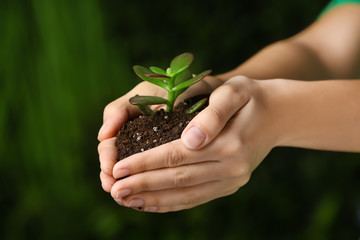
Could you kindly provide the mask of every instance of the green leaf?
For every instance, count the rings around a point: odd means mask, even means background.
[[[204,78],[211,73],[211,70],[207,70],[197,75],[189,80],[186,81],[178,85],[171,89],[172,91],[176,91],[180,90],[184,88],[186,88],[198,82]]]
[[[153,105],[164,104],[168,104],[168,100],[160,97],[152,96],[141,96],[137,95],[135,96],[130,98],[129,101],[131,104],[136,105]]]
[[[191,74],[190,70],[186,69],[188,70],[186,70],[182,72],[178,75],[175,78],[174,82],[174,86],[176,86],[192,78],[192,74]],[[185,91],[186,91],[188,87],[184,88],[175,92],[175,99],[181,94]]]
[[[166,75],[161,74],[149,73],[144,74],[148,77],[155,79],[160,79],[158,80],[166,81],[166,79],[170,79],[170,77]]]
[[[176,86],[183,82],[184,82],[192,78],[192,74],[191,74],[190,70],[186,69],[188,70],[186,70],[182,72],[178,75],[175,78],[174,82],[174,86]]]
[[[185,113],[190,114],[195,112],[201,108],[201,107],[205,105],[208,99],[207,98],[203,98],[205,99],[202,99],[193,105],[187,110],[186,111]]]
[[[161,68],[155,66],[151,66],[150,69],[151,71],[157,74],[167,75],[165,74],[167,74],[166,71]]]
[[[171,68],[167,68],[166,70],[166,74],[169,75],[170,75],[174,72],[173,71]]]
[[[154,111],[146,105],[136,105],[136,106],[143,115],[148,115],[152,116],[154,113]]]
[[[184,53],[176,57],[172,60],[170,64],[170,68],[172,69],[172,76],[174,76],[178,74],[189,67],[191,64],[194,58],[193,54],[189,53]]]
[[[168,85],[162,80],[156,79],[146,76],[146,74],[151,74],[152,72],[148,69],[142,66],[136,65],[133,68],[134,72],[141,78],[144,80],[161,87],[167,90],[169,90]]]

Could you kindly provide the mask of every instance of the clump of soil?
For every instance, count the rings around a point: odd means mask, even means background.
[[[183,131],[188,124],[205,106],[196,113],[188,114],[184,112],[195,103],[208,95],[200,95],[187,99],[178,105],[173,112],[166,112],[162,109],[158,111],[152,116],[141,115],[134,119],[124,124],[117,134],[115,144],[118,151],[118,159],[119,161],[134,154],[144,151],[180,138]]]

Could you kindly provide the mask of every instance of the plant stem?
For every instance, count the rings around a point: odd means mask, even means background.
[[[173,87],[174,83],[174,79],[172,77],[168,82],[168,88],[169,86],[168,95],[168,99],[169,103],[168,103],[166,108],[166,112],[172,112],[174,103],[175,101],[175,92],[171,90],[174,86]]]
[[[171,91],[169,91],[168,94],[168,99],[169,103],[167,105],[166,112],[172,112],[175,99],[175,92]]]

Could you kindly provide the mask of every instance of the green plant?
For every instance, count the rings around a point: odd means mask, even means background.
[[[211,70],[207,70],[195,76],[190,72],[189,67],[193,61],[194,56],[190,53],[184,53],[179,55],[172,60],[169,67],[165,70],[158,67],[153,66],[148,69],[142,66],[135,65],[133,68],[136,74],[142,79],[165,89],[168,93],[167,99],[154,96],[141,96],[137,95],[129,99],[131,104],[135,105],[143,114],[150,115],[154,113],[149,107],[148,105],[153,105],[166,104],[166,111],[169,112],[173,111],[175,101],[179,95],[192,85],[200,81],[212,72]],[[207,99],[203,99],[190,107],[185,113],[192,113],[196,111],[206,103]]]

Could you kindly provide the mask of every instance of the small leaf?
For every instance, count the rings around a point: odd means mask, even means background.
[[[148,77],[161,80],[170,79],[170,77],[166,75],[161,74],[149,73],[144,74]]]
[[[176,86],[183,82],[184,82],[192,78],[192,74],[191,74],[190,70],[187,69],[176,76],[174,82],[174,86]]]
[[[176,86],[172,89],[171,90],[173,91],[177,91],[181,89],[186,88],[198,82],[204,78],[211,73],[211,70],[207,70],[197,75],[189,80],[186,81]]]
[[[190,107],[185,113],[190,114],[195,112],[201,108],[203,105],[204,107],[204,103],[205,105],[208,99],[207,98],[203,98],[205,99],[202,99]]]
[[[169,90],[169,89],[166,83],[163,82],[163,80],[155,79],[154,79],[150,77],[146,76],[146,74],[151,74],[152,72],[148,69],[142,66],[136,65],[133,68],[134,72],[141,78],[144,80],[161,87],[167,90]]]
[[[190,66],[194,58],[193,54],[189,53],[184,53],[176,57],[172,60],[170,64],[170,68],[173,70],[172,75],[174,76],[186,69]]]
[[[188,70],[186,70],[182,72],[178,75],[175,77],[174,86],[176,86],[192,78],[192,74],[191,74],[190,70],[186,69]],[[181,94],[185,91],[186,91],[188,87],[184,88],[182,88],[182,89],[175,92],[175,99]]]
[[[148,115],[152,116],[154,113],[154,111],[146,105],[136,105],[136,106],[143,115]]]
[[[171,75],[173,72],[174,71],[170,68],[167,68],[166,71],[167,75]]]
[[[166,71],[161,68],[155,66],[151,66],[150,69],[151,71],[155,73],[160,74],[166,75]]]
[[[130,98],[129,101],[131,104],[136,105],[150,105],[167,104],[168,102],[168,100],[160,97],[152,96],[141,96],[137,95],[135,96]]]

